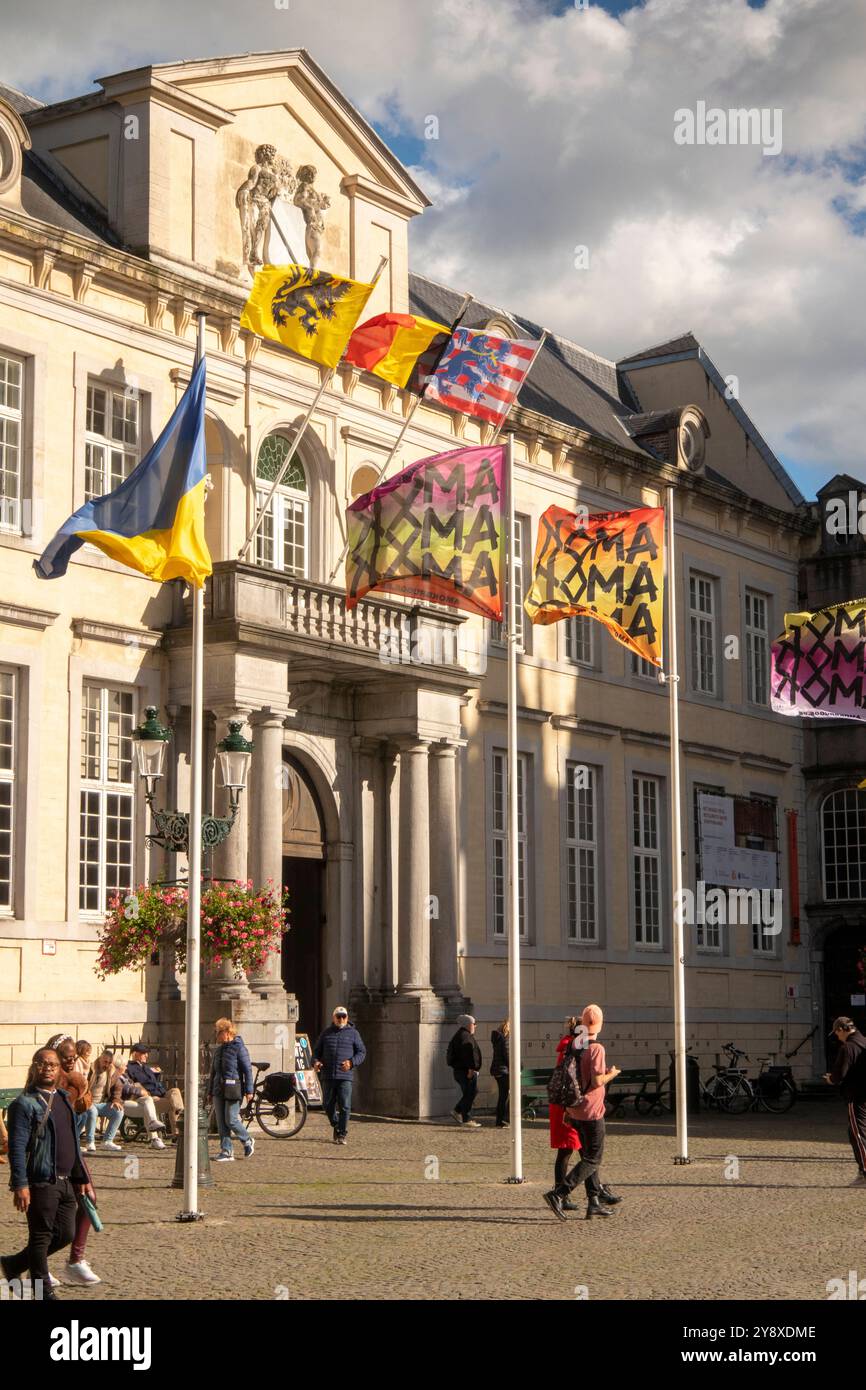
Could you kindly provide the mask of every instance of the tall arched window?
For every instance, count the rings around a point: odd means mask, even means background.
[[[261,565],[302,577],[307,577],[309,568],[309,488],[304,468],[297,455],[292,461],[273,498],[257,535],[256,560]],[[262,507],[273,483],[280,473],[290,448],[290,441],[279,432],[267,436],[260,446],[256,467],[257,509]]]
[[[827,900],[849,900],[866,898],[866,792],[850,788],[833,792],[825,798],[822,807],[822,832],[824,879],[824,895]]]

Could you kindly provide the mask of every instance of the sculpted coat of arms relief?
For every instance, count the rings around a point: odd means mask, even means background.
[[[304,245],[309,269],[316,270],[325,226],[324,212],[331,206],[329,197],[317,191],[314,186],[317,171],[313,165],[302,165],[295,174],[289,161],[278,155],[274,145],[265,144],[255,148],[255,160],[246,178],[237,191],[235,199],[240,218],[243,246],[243,260],[251,276],[268,260],[268,243],[271,227],[274,222],[286,247],[286,254],[298,255],[299,247],[290,247],[276,214],[275,204],[282,198],[300,211],[304,227]]]

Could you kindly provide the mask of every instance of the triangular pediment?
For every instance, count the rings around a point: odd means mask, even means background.
[[[304,49],[155,65],[150,69],[159,80],[235,114],[230,133],[234,140],[245,140],[250,151],[265,139],[276,145],[280,154],[296,165],[326,159],[344,179],[359,175],[419,212],[430,203],[421,189],[372,128]]]

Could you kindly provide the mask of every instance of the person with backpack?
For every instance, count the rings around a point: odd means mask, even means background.
[[[460,1026],[449,1042],[446,1058],[447,1065],[452,1069],[454,1077],[461,1090],[461,1097],[452,1112],[455,1122],[469,1128],[481,1128],[480,1124],[470,1118],[473,1104],[477,1094],[478,1076],[482,1063],[481,1051],[475,1039],[476,1020],[473,1016],[463,1015],[458,1020]]]
[[[567,1219],[564,1203],[580,1181],[584,1182],[588,1201],[586,1220],[596,1216],[612,1216],[611,1208],[622,1200],[601,1183],[599,1172],[603,1156],[605,1132],[604,1109],[605,1087],[621,1071],[616,1066],[607,1071],[604,1046],[597,1040],[603,1025],[603,1014],[599,1005],[591,1004],[582,1011],[581,1020],[585,1034],[579,1029],[565,1055],[562,1073],[562,1096],[566,1121],[573,1123],[581,1143],[581,1160],[543,1198],[556,1217],[563,1221]],[[569,1100],[569,1090],[578,1092],[579,1098],[575,1103]],[[554,1087],[555,1072],[550,1083]]]
[[[491,1040],[493,1051],[490,1073],[496,1081],[498,1090],[495,1127],[502,1128],[509,1127],[509,1104],[510,1082],[509,1053],[510,1021],[506,1018],[500,1025],[498,1030],[494,1030],[491,1035]]]
[[[254,1092],[252,1068],[247,1048],[242,1037],[238,1035],[231,1019],[219,1018],[214,1025],[216,1042],[207,1089],[207,1102],[212,1102],[220,1138],[220,1150],[213,1162],[234,1162],[232,1135],[242,1143],[244,1158],[249,1159],[255,1151],[255,1142],[240,1119],[240,1109],[242,1100],[248,1104]]]
[[[580,1151],[581,1142],[576,1129],[565,1122],[565,1106],[553,1100],[549,1100],[549,1111],[550,1147],[557,1152],[554,1173],[554,1186],[557,1186],[565,1180],[571,1155]],[[555,1073],[563,1067],[566,1056],[574,1041],[575,1033],[579,1026],[579,1020],[574,1015],[565,1019],[564,1032],[557,1045],[557,1055]],[[577,1209],[566,1197],[562,1204],[564,1210],[573,1210]]]

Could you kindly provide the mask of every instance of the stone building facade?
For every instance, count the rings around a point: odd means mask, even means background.
[[[321,383],[320,368],[238,330],[262,218],[262,253],[274,260],[318,256],[319,266],[363,280],[388,256],[368,312],[415,310],[447,323],[461,296],[409,269],[409,223],[429,205],[421,189],[309,56],[301,51],[148,67],[102,79],[95,94],[47,107],[0,88],[0,417],[5,439],[0,612],[5,896],[0,906],[0,1085],[13,1084],[35,1043],[62,1026],[98,1042],[142,1031],[165,1042],[179,1035],[183,989],[169,961],[101,985],[93,973],[96,928],[108,892],[184,867],[147,848],[143,798],[133,784],[127,736],[152,702],[174,726],[166,805],[189,806],[189,609],[179,584],[159,586],[83,549],[62,581],[40,583],[31,562],[72,509],[122,478],[152,442],[190,378],[198,311],[207,314],[209,542],[216,566],[205,595],[206,808],[223,809],[213,774],[214,750],[230,716],[242,716],[255,745],[249,791],[213,871],[289,887],[293,921],[281,955],[248,982],[218,974],[205,982],[205,1019],[231,1008],[257,1053],[288,1066],[295,1024],[314,1035],[338,1002],[349,1002],[371,1049],[356,1098],[361,1107],[402,1115],[443,1113],[454,1099],[443,1046],[458,1014],[472,1004],[482,1045],[507,1009],[504,901],[505,649],[497,629],[469,616],[374,595],[347,613],[341,571],[346,504],[370,487],[412,404],[404,393],[344,365],[323,396],[257,545],[239,558],[257,507]],[[688,933],[688,1038],[706,1063],[730,1037],[753,1054],[791,1048],[812,1026],[815,984],[791,900],[806,891],[802,729],[767,709],[768,642],[796,601],[801,557],[814,543],[815,517],[691,334],[614,363],[551,334],[513,413],[521,582],[525,588],[538,518],[552,502],[598,511],[661,503],[668,484],[677,494],[685,882],[700,877],[694,806],[701,789],[736,797],[742,841],[775,852],[786,907],[781,932],[770,937],[746,923]],[[546,1061],[562,1018],[591,997],[605,1006],[609,1041],[621,1066],[665,1056],[672,1041],[668,700],[654,676],[585,620],[525,630],[519,677],[521,914],[526,1062]],[[489,427],[425,404],[413,415],[399,463],[489,439]],[[539,333],[537,324],[475,301],[465,322],[521,337]]]

